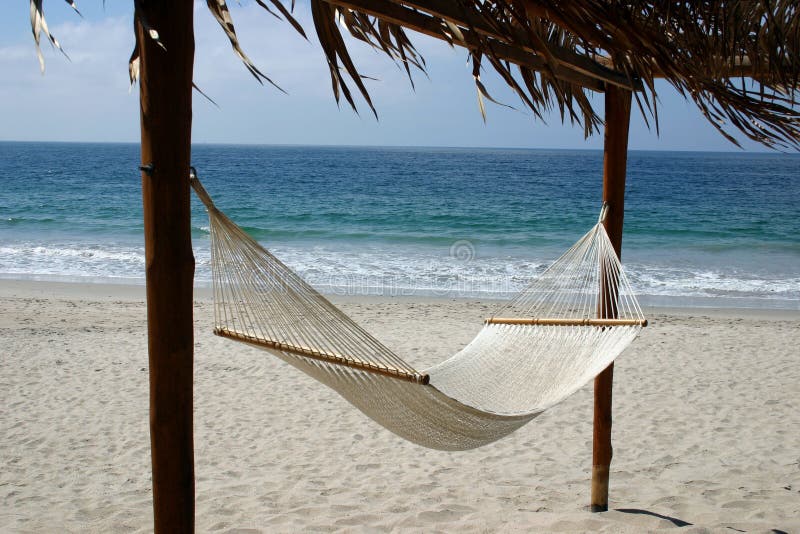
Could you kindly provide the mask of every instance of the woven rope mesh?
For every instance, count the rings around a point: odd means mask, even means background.
[[[192,184],[208,208],[210,220],[216,332],[263,348],[333,389],[375,421],[404,438],[427,447],[452,451],[473,448],[496,440],[512,432],[584,385],[612,362],[638,334],[644,318],[602,224],[596,225],[516,298],[500,308],[492,317],[501,323],[487,323],[475,339],[455,356],[421,373],[364,330],[216,209],[196,179]],[[603,325],[507,324],[503,319],[598,319],[613,317],[633,320],[627,325]],[[422,383],[428,374],[429,384]]]
[[[444,393],[473,407],[492,413],[514,415],[538,413],[555,404],[578,389],[609,365],[632,341],[641,329],[641,323],[614,326],[525,324],[487,324],[470,344],[450,359],[428,370],[431,382]],[[644,317],[626,278],[603,225],[598,223],[515,298],[495,312],[494,319],[591,319],[614,318],[642,321]]]

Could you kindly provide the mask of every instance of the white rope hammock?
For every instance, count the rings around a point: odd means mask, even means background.
[[[209,211],[216,334],[267,350],[338,392],[365,414],[399,436],[426,447],[445,450],[461,450],[479,447],[509,434],[568,396],[602,371],[629,345],[646,322],[602,223],[598,223],[527,288],[490,318],[472,342],[451,358],[421,373],[375,339],[219,211],[195,176],[190,183]]]

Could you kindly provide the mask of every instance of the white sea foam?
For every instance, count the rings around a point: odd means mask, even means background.
[[[367,295],[482,297],[507,298],[524,288],[553,258],[538,260],[529,258],[450,254],[448,249],[422,249],[334,247],[323,246],[301,247],[279,246],[272,251],[318,289],[330,294]],[[741,273],[733,266],[729,269],[685,266],[680,267],[639,262],[626,265],[630,280],[637,293],[646,297],[667,298],[678,304],[698,298],[713,298],[718,305],[725,305],[725,300],[749,299],[755,302],[769,301],[768,306],[796,308],[800,305],[800,277],[788,275]],[[128,281],[142,283],[144,275],[144,252],[141,244],[123,243],[90,244],[74,243],[15,243],[0,245],[0,276],[7,278],[52,278],[83,281]],[[210,286],[210,253],[207,240],[200,240],[195,250],[196,278],[199,285]]]
[[[0,246],[0,273],[7,275],[22,275],[27,278],[45,275],[76,278],[108,279],[115,278],[135,279],[141,277],[144,269],[144,255],[141,249],[125,245],[106,244],[102,245],[84,245],[72,243],[52,244],[41,244],[22,243]]]
[[[800,301],[800,277],[788,275],[781,276],[776,274],[756,276],[752,274],[739,272],[734,267],[728,270],[685,267],[681,268],[657,265],[631,264],[626,267],[634,289],[643,294],[678,297],[682,296],[701,297],[729,297],[733,298],[746,297],[789,299]]]

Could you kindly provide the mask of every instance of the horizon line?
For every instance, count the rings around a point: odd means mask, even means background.
[[[497,146],[415,145],[411,144],[405,145],[354,144],[296,143],[272,143],[224,142],[192,141],[191,146],[267,147],[282,148],[350,148],[383,149],[433,149],[456,150],[498,150],[543,151],[603,152],[603,148],[539,147],[515,146]],[[644,149],[630,148],[627,152],[703,153],[710,154],[752,154],[799,155],[798,153],[770,149],[750,150],[734,146],[729,150],[714,150],[668,149],[648,148]],[[140,145],[140,141],[96,141],[28,140],[0,139],[0,143],[23,143],[93,145]]]

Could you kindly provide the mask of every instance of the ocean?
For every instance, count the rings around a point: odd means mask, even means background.
[[[514,294],[594,224],[599,213],[602,181],[602,152],[565,150],[197,145],[193,150],[193,163],[219,208],[317,288],[329,294],[390,295],[506,298]],[[800,309],[800,155],[772,153],[630,152],[622,259],[633,285],[646,305],[745,307]],[[0,143],[0,278],[142,284],[144,269],[138,144]],[[202,205],[194,198],[192,223],[198,286],[210,286],[208,224]]]

